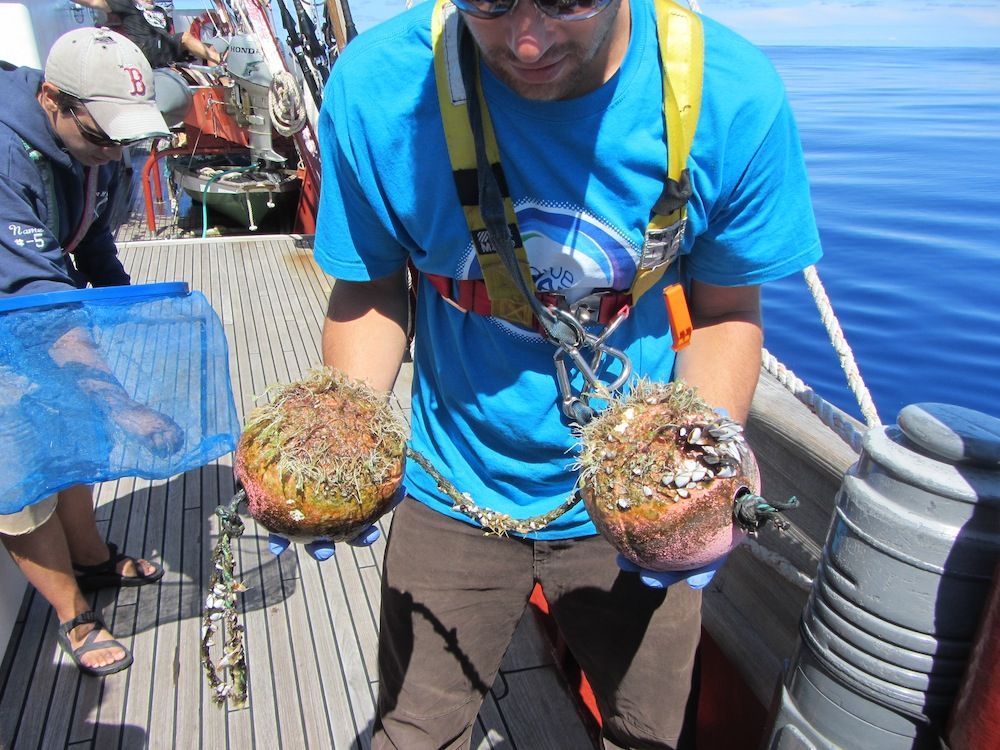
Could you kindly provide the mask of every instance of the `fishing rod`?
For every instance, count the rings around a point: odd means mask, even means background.
[[[322,94],[323,82],[318,73],[304,47],[302,38],[291,14],[285,4],[284,0],[278,0],[278,6],[282,22],[287,34],[287,43],[301,70],[306,84],[318,108],[322,101]]]
[[[304,49],[311,59],[321,81],[325,84],[329,74],[329,58],[325,46],[320,43],[315,24],[311,16],[306,10],[301,0],[292,0],[298,20],[298,25],[303,41]]]
[[[330,13],[329,7],[324,2],[322,31],[323,35],[324,43],[328,51],[328,55],[329,63],[331,67],[339,55],[340,49],[334,27],[334,23]]]
[[[336,42],[336,49],[338,54],[348,43],[357,36],[357,30],[354,24],[349,7],[348,0],[326,0],[326,20],[325,33],[329,36],[331,29]]]
[[[345,29],[346,39],[345,43],[349,42],[355,38],[358,33],[353,20],[348,0],[340,0],[343,10]]]

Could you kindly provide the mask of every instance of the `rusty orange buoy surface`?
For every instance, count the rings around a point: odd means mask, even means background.
[[[666,384],[640,381],[628,396],[616,400],[593,421],[582,428],[579,490],[597,528],[627,559],[644,568],[659,571],[687,570],[705,565],[723,556],[745,538],[748,530],[734,519],[734,501],[747,493],[759,494],[760,482],[758,466],[742,434],[742,425],[713,411],[692,389],[680,381]]]
[[[405,456],[405,432],[382,394],[329,368],[314,370],[301,380],[269,389],[270,402],[254,410],[248,417],[236,451],[235,471],[246,492],[250,515],[267,529],[297,541],[324,538],[334,541],[349,540],[390,510],[402,479]]]

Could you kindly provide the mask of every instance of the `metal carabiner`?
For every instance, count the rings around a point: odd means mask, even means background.
[[[571,421],[581,425],[586,424],[594,418],[595,412],[581,397],[574,394],[572,388],[564,359],[565,353],[562,349],[558,349],[554,355],[554,361],[560,397],[559,401],[561,410]]]
[[[594,418],[595,412],[588,402],[592,397],[610,401],[613,392],[623,387],[631,375],[631,363],[624,351],[608,346],[605,342],[627,316],[627,308],[608,325],[600,335],[590,334],[572,312],[554,307],[550,309],[554,316],[571,328],[577,336],[577,341],[572,343],[553,341],[556,345],[556,351],[553,356],[560,395],[560,403],[563,413],[573,421],[584,424]],[[622,371],[614,381],[606,383],[596,374],[606,356],[621,362]],[[568,356],[585,381],[579,395],[573,392],[566,361]],[[589,361],[581,350],[585,347],[592,350],[593,354]]]
[[[631,361],[623,351],[605,344],[606,340],[612,335],[629,315],[630,308],[626,305],[594,340],[589,344],[596,354],[591,365],[592,369],[596,371],[600,363],[601,355],[607,355],[622,362],[622,371],[618,378],[606,387],[610,391],[616,391],[623,387],[630,377],[632,370]]]

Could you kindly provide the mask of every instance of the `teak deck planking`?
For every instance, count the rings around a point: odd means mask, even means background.
[[[384,536],[368,549],[339,545],[334,559],[319,564],[293,546],[279,558],[269,554],[266,534],[242,509],[246,530],[237,543],[237,574],[250,588],[240,596],[250,678],[247,708],[218,707],[212,702],[200,661],[201,612],[218,531],[215,509],[234,495],[230,455],[197,470],[157,482],[128,478],[99,485],[95,492],[99,528],[124,551],[161,561],[168,571],[159,585],[89,595],[118,638],[134,652],[132,668],[106,678],[83,677],[57,646],[55,616],[46,602],[29,588],[0,670],[0,748],[209,748],[319,748],[368,749],[377,691],[376,653],[381,559],[389,519],[380,521]],[[238,410],[242,418],[270,384],[292,380],[320,362],[319,339],[331,282],[313,263],[309,238],[282,236],[215,240],[164,240],[120,244],[120,254],[135,283],[182,280],[205,295],[222,321],[228,339],[231,382]],[[585,750],[594,746],[530,606],[478,718],[472,745],[477,750]],[[392,402],[404,418],[408,418],[410,365],[404,363]]]

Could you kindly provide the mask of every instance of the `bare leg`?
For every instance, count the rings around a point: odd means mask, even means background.
[[[77,485],[59,492],[59,500],[56,511],[62,526],[66,530],[66,540],[71,560],[81,565],[95,565],[108,561],[108,548],[97,527],[94,512],[92,487],[88,485]],[[120,574],[131,576],[138,575],[132,560],[122,560],[116,568]],[[143,573],[147,575],[153,573],[154,567],[144,560],[138,560]]]
[[[47,521],[32,532],[18,536],[0,535],[4,545],[26,578],[53,607],[60,623],[68,621],[91,608],[79,589],[72,570],[66,538],[58,514],[53,514]],[[111,664],[123,658],[126,654],[120,647],[91,651],[80,658],[86,666],[97,667]],[[68,637],[74,649],[79,647],[95,625],[85,624],[71,630]],[[97,642],[112,639],[112,634],[102,630]]]

